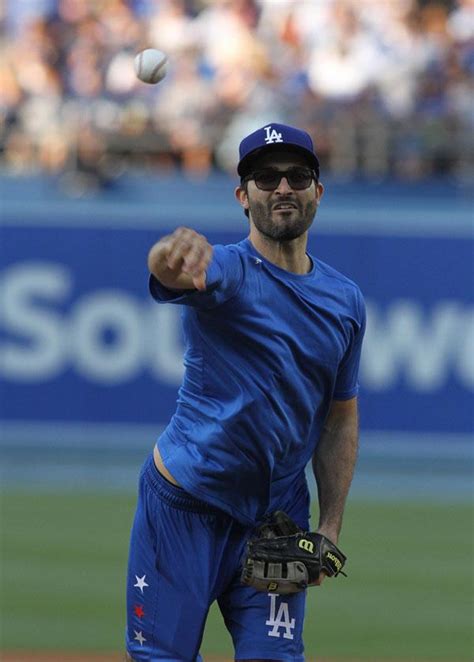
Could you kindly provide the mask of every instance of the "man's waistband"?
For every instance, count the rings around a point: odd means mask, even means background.
[[[159,471],[155,464],[152,453],[149,455],[142,469],[142,476],[148,483],[151,488],[161,500],[178,509],[203,514],[209,513],[224,514],[221,510],[203,501],[196,498],[187,492],[182,488],[173,484],[164,477]]]

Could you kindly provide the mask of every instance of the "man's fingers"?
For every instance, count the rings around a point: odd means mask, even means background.
[[[181,239],[175,240],[170,241],[170,246],[168,255],[167,260],[167,264],[170,269],[176,269],[184,259],[189,249],[189,244]]]
[[[195,267],[192,273],[193,279],[193,283],[197,290],[206,290],[206,271],[209,264],[212,258],[212,254],[213,250],[211,245],[206,241],[203,252],[201,258]]]
[[[188,273],[193,273],[199,266],[206,251],[208,244],[207,240],[201,235],[191,230],[183,228],[180,228],[171,235],[169,243],[169,251],[167,259],[167,264],[170,269],[176,269],[182,261],[185,268],[182,270]]]
[[[191,246],[187,252],[184,258],[184,269],[182,269],[188,273],[193,274],[196,272],[202,271],[202,264],[205,253],[205,247],[202,243],[198,243]]]
[[[206,289],[206,276],[205,272],[202,272],[198,275],[193,277],[193,283],[196,288],[197,289],[202,291]]]
[[[313,582],[311,582],[310,586],[320,586],[323,582],[327,575],[326,574],[324,571],[321,571],[317,579]]]
[[[185,256],[183,270],[193,276],[198,275],[207,269],[212,256],[212,247],[206,242],[205,244],[197,246]]]
[[[172,234],[167,237],[167,247],[168,251],[167,260],[167,264],[170,269],[176,269],[185,256],[191,241],[191,231],[185,228],[177,228]]]

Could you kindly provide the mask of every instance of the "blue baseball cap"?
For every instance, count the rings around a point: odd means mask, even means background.
[[[315,153],[313,143],[310,136],[306,131],[290,126],[277,123],[271,123],[253,132],[242,140],[239,147],[239,161],[237,169],[239,176],[243,177],[249,173],[252,161],[263,152],[272,149],[289,147],[301,153],[306,159],[311,167],[319,178],[319,161]]]

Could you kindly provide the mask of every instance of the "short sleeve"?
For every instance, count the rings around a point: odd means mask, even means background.
[[[160,283],[154,275],[150,275],[149,287],[152,297],[159,303],[171,303],[209,309],[223,304],[237,293],[243,281],[243,266],[239,250],[234,246],[215,245],[211,262],[206,272],[206,291],[192,290],[174,290],[167,288]]]
[[[366,312],[365,305],[362,294],[357,287],[354,306],[353,332],[351,342],[339,366],[336,379],[335,390],[333,396],[334,400],[347,400],[357,396],[359,389],[358,377],[361,353],[366,324]]]

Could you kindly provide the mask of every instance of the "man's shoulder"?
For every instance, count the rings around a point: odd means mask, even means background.
[[[351,279],[347,276],[328,264],[317,258],[311,256],[317,272],[327,278],[335,281],[335,285],[339,284],[342,287],[347,287],[360,293],[360,289],[356,282]]]
[[[315,264],[315,271],[319,277],[323,277],[326,283],[327,289],[333,292],[337,291],[341,293],[344,299],[357,317],[362,319],[365,315],[365,306],[364,297],[360,288],[357,283],[347,276],[343,274],[333,267],[322,261],[311,256]]]
[[[237,262],[243,265],[247,259],[252,257],[252,251],[250,246],[248,240],[244,239],[234,243],[219,244],[221,243],[213,244],[213,252],[216,260],[223,265],[226,264],[231,265]]]
[[[219,243],[213,244],[213,250],[220,252],[223,256],[228,255],[232,255],[247,253],[249,252],[249,250],[245,240],[241,240],[241,241],[223,244]]]

